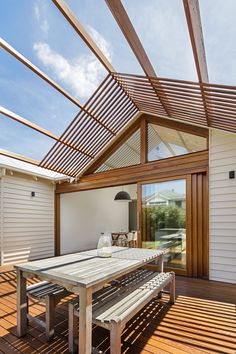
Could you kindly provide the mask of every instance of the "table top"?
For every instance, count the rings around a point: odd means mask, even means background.
[[[29,273],[34,274],[44,279],[57,283],[69,284],[75,287],[89,287],[109,280],[129,272],[153,260],[162,254],[162,251],[158,250],[135,248],[120,247],[112,246],[112,257],[108,258],[102,258],[97,256],[97,249],[87,251],[49,258],[20,264],[15,266],[16,268]]]

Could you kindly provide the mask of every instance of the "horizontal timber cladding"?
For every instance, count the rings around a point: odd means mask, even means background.
[[[209,166],[209,208],[210,212],[209,233],[209,275],[211,280],[223,281],[227,282],[236,283],[236,179],[229,179],[229,171],[235,171],[236,161],[236,135],[217,131],[212,131],[210,135]]]
[[[184,175],[191,173],[195,173],[207,171],[208,167],[208,151],[203,151],[182,156],[174,157],[155,162],[126,167],[89,175],[83,177],[76,183],[64,183],[56,186],[56,193],[63,193],[86,190],[128,184],[136,183],[142,181],[146,181],[158,178],[168,178],[183,174]]]
[[[1,260],[2,264],[8,264],[49,257],[54,255],[54,186],[51,182],[40,178],[36,179],[32,176],[27,176],[13,171],[13,175],[8,174],[4,175],[0,178],[1,186],[1,253]],[[31,192],[35,192],[35,196],[31,196]]]

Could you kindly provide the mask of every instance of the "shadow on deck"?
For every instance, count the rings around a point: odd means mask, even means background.
[[[131,321],[127,325],[122,337],[123,353],[143,354],[154,353],[192,354],[203,353],[236,353],[236,285],[182,277],[177,277],[177,299],[176,304],[170,307],[166,302],[164,297],[161,303],[155,300],[150,303]],[[16,337],[16,275],[12,267],[0,267],[0,353],[8,354],[28,353],[57,354],[68,353],[67,304],[72,297],[68,297],[57,306],[56,315],[56,335],[54,340],[48,343],[44,334],[36,325],[30,322],[27,335],[20,339]],[[103,352],[109,353],[109,332],[101,328],[93,327],[93,345]],[[44,318],[44,305],[34,304],[30,306],[31,314]]]

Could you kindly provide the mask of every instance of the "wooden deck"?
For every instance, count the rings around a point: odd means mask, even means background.
[[[187,354],[208,353],[236,353],[236,285],[226,284],[182,277],[177,277],[177,302],[171,308],[166,304],[165,297],[160,304],[155,299],[128,324],[122,338],[124,353],[138,354],[159,353]],[[15,271],[10,267],[0,267],[0,353],[9,354],[28,353],[57,354],[68,353],[67,344],[68,331],[67,326],[67,303],[70,299],[69,297],[57,307],[56,316],[56,337],[51,343],[47,342],[44,334],[35,324],[30,323],[27,336],[18,340],[16,336],[16,282]],[[109,334],[106,330],[95,327],[93,331],[93,345],[104,352],[109,353]],[[44,305],[33,304],[30,308],[31,313],[40,317],[44,315]]]

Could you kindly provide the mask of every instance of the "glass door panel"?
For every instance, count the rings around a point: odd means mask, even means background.
[[[142,247],[147,248],[158,248],[165,251],[164,261],[167,268],[175,268],[185,270],[186,268],[186,182],[185,178],[180,180],[176,180],[149,184],[142,184],[141,188],[142,198]]]

